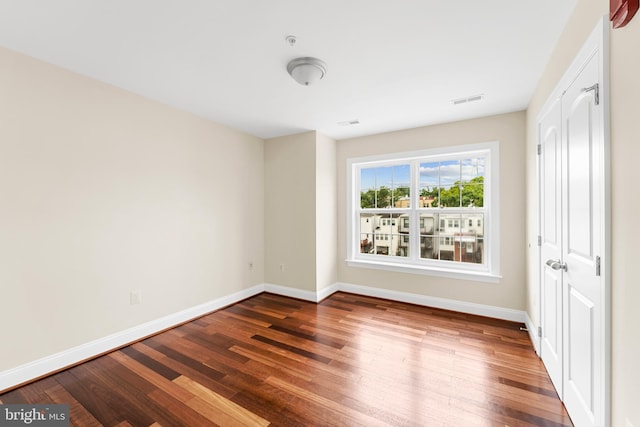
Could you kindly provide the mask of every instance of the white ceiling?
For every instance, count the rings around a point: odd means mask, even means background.
[[[263,138],[314,130],[338,139],[522,110],[526,108],[551,52],[577,0],[437,0],[0,0],[0,45],[117,86]],[[299,56],[315,56],[327,62],[327,76],[315,86],[305,87],[298,84],[286,73],[287,61]],[[454,106],[451,100],[484,93],[483,101]],[[284,40],[289,33],[298,37],[293,48]],[[357,119],[361,123],[344,127],[337,123]]]

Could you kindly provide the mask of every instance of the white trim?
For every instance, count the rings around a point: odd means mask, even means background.
[[[264,291],[264,285],[257,285],[250,288],[159,318],[107,336],[13,368],[0,373],[0,391],[14,387],[21,384],[84,361],[165,330],[222,308],[258,294]]]
[[[194,319],[264,292],[267,292],[317,303],[336,292],[341,291],[368,296],[471,314],[529,324],[528,317],[524,311],[409,293],[346,283],[335,283],[316,292],[272,284],[261,284],[211,301],[122,331],[22,365],[15,368],[0,372],[0,392],[44,376],[116,349],[175,326]]]
[[[279,295],[303,300],[317,303],[325,299],[334,293],[340,290],[338,284],[335,283],[316,292],[304,290],[273,284],[264,284],[264,291],[267,292]]]
[[[526,319],[525,320],[525,324],[535,351],[538,356],[540,356],[540,338],[538,337],[537,328],[538,328],[533,322],[528,313],[525,312]]]
[[[468,280],[479,282],[495,283],[499,283],[502,277],[499,275],[494,275],[485,271],[461,270],[439,268],[422,266],[413,264],[403,264],[397,263],[362,260],[346,260],[348,266],[352,267],[383,270],[406,273],[419,274],[432,276]]]
[[[319,291],[317,295],[317,302],[319,302],[327,298],[340,290],[340,283],[335,283]]]
[[[346,223],[347,233],[347,265],[351,267],[371,268],[442,277],[448,277],[485,282],[500,282],[500,208],[499,189],[500,141],[491,141],[480,143],[448,147],[442,147],[410,152],[394,153],[347,159]],[[377,164],[391,165],[401,163],[411,164],[411,188],[418,189],[419,163],[426,158],[430,159],[464,157],[475,154],[486,154],[485,177],[485,207],[481,212],[484,216],[484,264],[475,264],[456,262],[447,263],[440,261],[421,259],[418,254],[419,243],[414,239],[410,257],[381,256],[360,253],[358,233],[358,220],[357,215],[359,211],[359,183],[360,177],[356,170],[361,166],[371,167]],[[422,210],[416,210],[417,191],[412,191],[412,209],[398,208],[365,210],[373,214],[388,213],[408,213],[416,221],[416,215]],[[434,209],[424,212],[451,213],[467,214],[473,212],[461,207],[457,209],[440,210]]]
[[[267,292],[279,295],[303,300],[313,302],[318,302],[318,294],[313,291],[305,290],[267,283],[264,286],[264,291]]]
[[[516,322],[525,323],[526,319],[526,315],[525,311],[505,308],[443,298],[395,291],[385,289],[345,283],[339,283],[338,287],[340,291],[348,292],[360,295],[375,297],[401,302],[454,311]]]

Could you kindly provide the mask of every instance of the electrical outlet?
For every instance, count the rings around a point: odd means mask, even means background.
[[[285,264],[280,264],[280,271],[283,272],[285,271]]]
[[[131,290],[130,293],[130,305],[134,305],[143,303],[142,302],[142,295],[141,290]]]

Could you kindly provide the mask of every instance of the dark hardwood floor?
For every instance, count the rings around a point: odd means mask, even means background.
[[[520,324],[344,293],[334,294],[319,305],[265,293],[80,365],[1,395],[1,403],[70,403],[71,425],[142,426],[247,426],[572,426],[569,418],[529,340],[527,333],[519,330]]]

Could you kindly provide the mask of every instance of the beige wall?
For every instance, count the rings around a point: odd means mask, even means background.
[[[613,332],[612,337],[613,361],[613,426],[624,425],[623,420],[628,419],[636,427],[640,427],[640,329],[640,311],[637,306],[640,301],[640,281],[635,267],[638,259],[638,240],[640,236],[638,217],[640,210],[640,198],[634,188],[640,180],[640,169],[636,161],[640,158],[640,117],[637,103],[640,98],[640,14],[626,28],[614,30],[611,35],[611,104],[612,224],[612,316]]]
[[[265,140],[265,240],[266,244],[265,265],[265,279],[267,283],[285,286],[306,291],[316,292],[336,283],[337,278],[336,255],[336,142],[316,131]]]
[[[524,265],[524,254],[525,176],[523,167],[525,159],[525,112],[518,112],[479,119],[414,129],[347,140],[339,141],[337,154],[338,188],[338,278],[340,282],[450,299],[519,310],[523,310],[525,306]],[[419,150],[431,148],[479,143],[491,141],[500,141],[500,167],[501,272],[503,277],[498,284],[411,274],[399,273],[346,266],[346,256],[346,179],[347,159],[379,154]]]
[[[0,48],[0,323],[2,327],[1,371],[262,283],[264,279],[263,141],[135,95]],[[142,290],[141,305],[129,305],[129,290]]]
[[[640,158],[640,145],[638,141],[640,126],[636,104],[640,96],[640,55],[638,49],[640,38],[640,16],[636,16],[627,27],[610,31],[611,172],[612,224],[611,228],[612,354],[612,426],[625,426],[628,420],[635,427],[640,426],[640,408],[637,403],[640,390],[640,335],[637,328],[640,323],[640,310],[635,306],[640,299],[640,291],[635,265],[638,253],[637,244],[640,228],[637,217],[640,201],[632,188],[640,179],[640,170],[635,159]],[[528,194],[527,215],[527,239],[532,242],[537,232],[535,169],[535,146],[536,142],[535,119],[542,105],[601,16],[608,12],[609,0],[579,0],[575,11],[540,82],[528,110],[527,151],[527,190]],[[537,257],[537,249],[529,251],[527,259],[528,312],[537,324],[539,310],[537,270],[535,264]]]
[[[316,231],[316,263],[317,269],[316,286],[318,291],[337,283],[337,203],[336,190],[337,186],[336,167],[336,142],[317,132],[316,143],[316,219],[315,223]]]
[[[316,233],[315,229],[316,213],[316,132],[309,132],[300,134],[265,140],[265,244],[267,249],[265,253],[265,282],[308,291],[316,292]],[[284,271],[279,267],[284,264]]]

